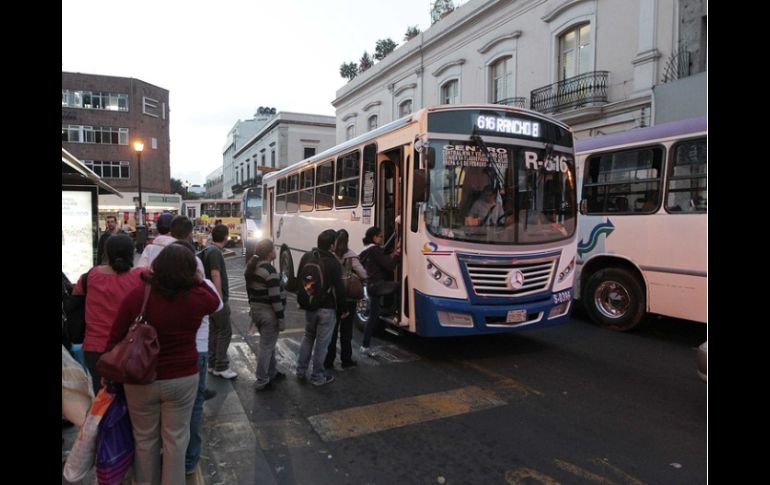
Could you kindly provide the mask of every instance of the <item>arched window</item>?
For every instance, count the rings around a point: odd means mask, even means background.
[[[351,124],[347,126],[346,131],[346,140],[353,139],[356,135],[355,124]]]
[[[513,101],[513,67],[512,56],[507,56],[501,58],[490,66],[491,92],[491,97],[490,101],[494,104],[512,105]]]
[[[445,83],[441,88],[441,104],[459,104],[459,84],[458,80],[454,79]]]
[[[559,80],[564,80],[591,71],[592,61],[592,50],[590,46],[591,27],[590,23],[585,23],[575,27],[559,36]]]
[[[378,126],[378,115],[373,115],[368,118],[368,130],[372,130],[377,128]]]

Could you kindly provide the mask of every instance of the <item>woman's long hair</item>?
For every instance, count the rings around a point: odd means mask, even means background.
[[[254,272],[258,264],[267,260],[274,248],[273,242],[269,239],[263,239],[258,242],[255,248],[255,253],[249,260],[245,269],[244,274],[250,274]]]
[[[108,264],[115,272],[119,274],[127,272],[133,267],[134,247],[133,239],[125,234],[116,234],[108,237],[106,241],[105,248],[108,258]]]
[[[337,232],[335,242],[335,253],[339,258],[343,258],[343,256],[347,253],[348,249],[349,235],[345,229],[341,229]]]
[[[196,277],[197,265],[194,252],[187,245],[174,243],[164,248],[152,262],[152,274],[142,278],[149,282],[153,291],[156,291],[165,297],[171,299],[180,293],[190,290],[198,284]]]

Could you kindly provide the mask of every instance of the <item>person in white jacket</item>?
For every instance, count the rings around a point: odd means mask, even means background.
[[[199,380],[198,390],[192,413],[191,422],[190,439],[186,453],[185,470],[188,475],[194,473],[200,458],[201,448],[201,431],[203,416],[203,401],[216,395],[215,391],[206,390],[206,373],[208,361],[209,317],[205,315],[196,334],[196,347],[198,352]],[[190,243],[190,249],[194,250],[191,242],[193,223],[185,216],[175,216],[169,213],[163,213],[157,221],[157,228],[159,236],[154,239],[153,244],[146,247],[141,256],[137,266],[149,268],[155,258],[166,247],[178,241],[186,241]],[[197,271],[210,287],[214,286],[210,280],[206,280],[203,264],[200,258],[196,256]],[[220,298],[219,310],[223,306]]]

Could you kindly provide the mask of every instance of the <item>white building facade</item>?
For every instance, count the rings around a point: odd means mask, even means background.
[[[331,116],[286,112],[278,112],[269,118],[263,126],[250,138],[242,141],[232,152],[232,186],[223,188],[228,197],[237,196],[246,188],[261,183],[261,177],[264,173],[286,167],[335,145],[335,118]]]
[[[689,64],[687,77],[705,71],[707,2],[701,0],[470,0],[339,89],[333,102],[336,109],[338,143],[370,130],[426,106],[442,104],[493,103],[519,106],[550,114],[570,125],[580,138],[653,124],[655,118],[654,87],[673,80],[669,73],[682,51],[690,49],[693,59],[704,59],[700,65]],[[688,101],[696,107],[685,111],[706,114],[705,75],[701,76],[704,96]],[[694,18],[699,21],[680,22],[680,18]]]

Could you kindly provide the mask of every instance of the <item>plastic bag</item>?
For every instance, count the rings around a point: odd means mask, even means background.
[[[72,449],[69,454],[63,472],[65,478],[72,483],[83,479],[94,464],[95,458],[97,433],[99,423],[116,395],[110,393],[103,387],[99,391],[74,444]]]
[[[77,362],[66,348],[62,344],[62,413],[65,418],[80,427],[82,427],[86,419],[88,412],[92,405],[94,398],[92,379],[89,373]]]
[[[98,426],[96,449],[96,474],[99,485],[119,485],[133,463],[135,450],[131,423],[125,397],[122,386],[109,386],[109,391],[114,392],[115,397]]]

